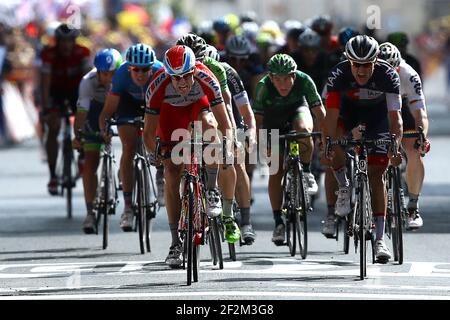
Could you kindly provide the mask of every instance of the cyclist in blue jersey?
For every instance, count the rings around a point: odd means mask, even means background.
[[[150,46],[140,43],[131,46],[127,51],[126,56],[126,62],[117,70],[112,80],[112,88],[107,96],[104,107],[99,119],[99,126],[105,138],[109,139],[108,133],[105,132],[105,120],[111,118],[115,112],[119,124],[118,131],[122,146],[122,155],[120,163],[120,176],[122,183],[124,202],[124,211],[121,217],[120,225],[124,232],[132,231],[134,214],[131,207],[132,203],[133,173],[133,158],[135,153],[136,147],[137,128],[128,124],[120,124],[121,122],[141,116],[144,117],[145,97],[146,91],[152,77],[159,69],[163,67],[162,63],[156,59],[154,50]]]
[[[97,186],[97,176],[96,172],[98,167],[100,150],[102,145],[98,139],[90,138],[85,139],[84,145],[81,145],[80,140],[79,130],[89,133],[95,133],[99,131],[98,123],[99,116],[103,107],[107,93],[110,89],[112,78],[117,69],[120,67],[123,61],[121,54],[115,49],[109,48],[97,52],[94,61],[94,68],[85,75],[80,82],[77,106],[77,110],[74,127],[75,135],[73,142],[73,147],[78,150],[83,149],[85,158],[83,177],[82,175],[87,215],[83,223],[83,231],[87,234],[91,234],[95,232],[95,214],[93,212]]]

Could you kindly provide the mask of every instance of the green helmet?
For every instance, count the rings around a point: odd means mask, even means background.
[[[297,69],[297,65],[293,58],[290,56],[286,54],[277,54],[273,56],[272,57],[268,63],[268,69],[270,73],[275,74],[290,74],[294,73]]]
[[[392,32],[394,33],[390,33],[387,37],[387,42],[389,42],[395,45],[395,46],[403,48],[407,46],[409,42],[408,35],[404,32]]]

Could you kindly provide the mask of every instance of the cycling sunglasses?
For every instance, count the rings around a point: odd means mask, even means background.
[[[171,79],[178,81],[182,80],[180,79],[187,80],[188,80],[190,76],[192,76],[194,72],[192,71],[189,72],[182,75],[170,75]]]
[[[351,65],[356,68],[361,68],[359,67],[365,68],[369,68],[373,66],[374,64],[374,62],[360,63],[352,61],[350,61]]]
[[[146,67],[140,67],[134,66],[130,66],[130,69],[135,72],[137,73],[140,72],[145,73],[149,71],[150,71],[151,67],[150,66]]]

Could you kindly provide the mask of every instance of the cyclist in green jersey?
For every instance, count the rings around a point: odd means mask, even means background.
[[[313,132],[313,122],[311,111],[317,120],[320,130],[323,130],[325,111],[320,96],[312,79],[306,74],[298,70],[293,58],[285,54],[276,54],[269,60],[268,65],[269,74],[263,77],[258,84],[256,90],[256,97],[253,107],[256,119],[257,127],[270,130],[276,129],[280,130],[280,134],[293,130],[300,132]],[[275,222],[272,240],[275,243],[283,243],[285,239],[285,227],[281,217],[282,195],[282,179],[283,175],[282,158],[283,153],[279,152],[279,167],[275,174],[269,175],[268,191]],[[306,181],[309,194],[316,194],[318,187],[310,168],[313,146],[313,140],[309,139],[301,139],[301,146],[305,147],[300,152],[300,158]],[[271,146],[272,159],[276,150],[276,146]],[[286,127],[289,122],[290,127]]]

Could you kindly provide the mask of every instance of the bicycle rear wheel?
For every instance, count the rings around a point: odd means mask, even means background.
[[[367,229],[366,222],[366,214],[367,216],[366,208],[367,206],[366,191],[367,193],[365,181],[359,181],[358,190],[359,188],[358,197],[358,219],[359,229],[358,231],[360,260],[360,279],[364,281],[367,271],[366,257],[367,253],[366,230]]]
[[[102,202],[103,204],[103,208],[102,212],[103,216],[103,249],[106,249],[108,244],[109,221],[108,220],[109,208],[110,186],[109,173],[111,169],[111,164],[109,159],[106,159],[105,164],[103,168],[103,175],[104,181],[103,192],[102,196],[103,196]]]
[[[75,178],[72,171],[72,165],[74,158],[73,150],[71,146],[71,141],[67,139],[64,139],[63,144],[63,161],[64,165],[63,166],[63,184],[62,188],[66,190],[66,204],[67,218],[70,219],[72,218],[72,195],[73,197],[72,191]]]
[[[403,243],[402,216],[402,212],[400,194],[400,173],[398,167],[391,167],[392,191],[393,198],[392,203],[393,207],[391,211],[391,234],[393,246],[394,261],[398,261],[399,265],[403,263]]]
[[[307,253],[308,238],[307,235],[307,196],[305,188],[305,183],[303,175],[303,172],[300,167],[300,163],[297,163],[295,170],[295,191],[296,197],[295,206],[296,224],[297,234],[299,245],[299,251],[302,259],[306,259]]]
[[[192,285],[192,278],[194,270],[193,271],[194,259],[194,252],[194,225],[193,221],[194,209],[194,187],[192,182],[188,182],[188,221],[187,236],[185,240],[186,241],[187,259],[187,285]]]
[[[219,269],[223,269],[223,257],[221,243],[221,238],[219,232],[219,222],[217,221],[218,217],[215,217],[210,219],[210,242],[211,240],[210,246],[213,248],[211,249],[213,256],[213,263],[214,265],[219,264]]]
[[[145,232],[146,222],[145,214],[146,212],[145,189],[145,185],[144,168],[143,170],[144,162],[138,161],[135,167],[136,193],[137,191],[136,198],[137,202],[136,209],[137,209],[136,214],[138,229],[139,243],[141,255],[145,253],[145,238],[146,230]]]

